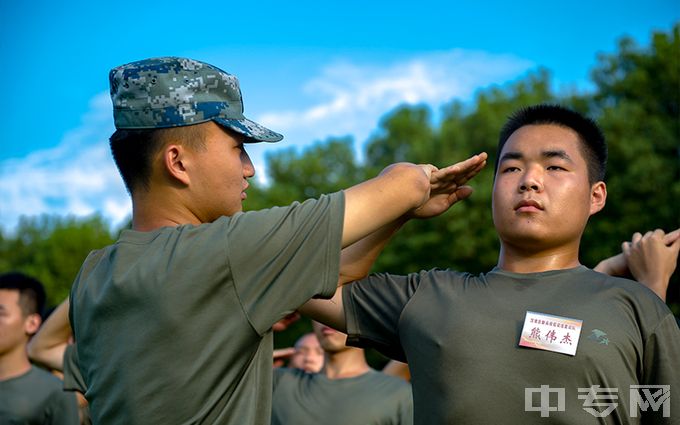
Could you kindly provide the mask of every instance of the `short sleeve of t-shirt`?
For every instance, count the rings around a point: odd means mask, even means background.
[[[643,372],[642,385],[665,386],[670,389],[680,387],[680,370],[679,366],[680,344],[680,331],[674,316],[668,313],[654,328],[644,341]],[[664,409],[647,409],[643,418],[650,423],[667,423],[669,417],[664,417]]]
[[[344,196],[341,191],[330,195],[323,195],[317,200],[310,200],[288,206],[239,214],[231,218],[229,226],[229,244],[227,251],[229,264],[240,301],[251,323],[258,333],[262,334],[268,331],[275,322],[296,309],[311,298],[317,296],[328,298],[334,294],[337,287],[344,211]]]
[[[359,347],[374,347],[386,355],[397,360],[406,361],[405,355],[401,345],[398,330],[399,320],[403,310],[417,289],[421,278],[421,274],[415,273],[404,276],[385,274],[373,274],[362,280],[346,285],[343,289],[343,303],[346,320],[348,337],[347,344]]]
[[[79,423],[79,415],[77,402],[73,393],[70,393],[62,391],[55,391],[50,398],[46,407],[46,411],[51,420],[48,424],[57,425],[74,425]]]
[[[78,365],[78,358],[76,346],[73,344],[68,344],[64,353],[63,363],[64,385],[63,383],[64,390],[71,391],[77,391],[84,394],[86,390],[86,387]]]

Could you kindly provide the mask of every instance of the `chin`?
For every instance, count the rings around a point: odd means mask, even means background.
[[[511,231],[501,234],[499,233],[501,239],[504,243],[515,246],[527,248],[539,248],[545,244],[550,238],[546,232],[538,231]]]

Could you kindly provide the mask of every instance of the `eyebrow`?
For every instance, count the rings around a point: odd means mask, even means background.
[[[563,150],[549,150],[541,152],[541,156],[545,158],[559,158],[565,160],[569,162],[573,162],[570,156]],[[509,160],[521,160],[525,157],[521,152],[511,151],[507,152],[500,158],[499,163]]]
[[[569,155],[563,150],[549,150],[551,151],[546,151],[542,152],[542,156],[548,158],[557,158],[565,160],[569,162],[573,162],[573,161]]]

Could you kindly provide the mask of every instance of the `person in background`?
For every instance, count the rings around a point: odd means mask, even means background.
[[[38,330],[42,322],[41,315],[44,310],[46,296],[42,285],[38,280],[21,273],[13,272],[0,275],[0,424],[52,424],[75,425],[79,423],[78,409],[74,394],[63,391],[63,382],[49,372],[31,364],[26,349],[29,340]]]
[[[324,362],[324,352],[315,333],[311,332],[303,335],[299,338],[294,345],[294,352],[289,359],[288,368],[296,368],[309,373],[314,373],[318,372],[322,369]]]
[[[314,425],[323,423],[325,425],[404,425],[413,423],[412,398],[410,385],[402,379],[384,374],[371,368],[365,359],[364,350],[345,345],[348,336],[317,322],[313,322],[314,333],[323,350],[325,358],[322,369],[317,373],[308,373],[302,370],[293,368],[280,368],[274,370],[273,402],[272,409],[272,425],[294,424],[299,425]]]

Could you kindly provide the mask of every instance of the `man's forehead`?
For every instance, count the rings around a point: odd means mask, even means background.
[[[319,346],[319,344],[318,340],[315,335],[311,334],[313,335],[308,335],[304,336],[300,339],[296,345],[299,346]]]
[[[18,304],[20,296],[19,290],[15,289],[0,289],[0,307],[10,304]]]
[[[226,135],[235,140],[239,144],[244,144],[247,137],[233,130],[220,125],[214,122],[210,121],[211,122],[205,123],[208,134],[214,134],[223,137]]]
[[[500,155],[502,157],[511,152],[526,155],[530,154],[535,155],[541,155],[552,152],[565,152],[573,158],[580,150],[582,143],[577,133],[571,129],[555,125],[531,125],[522,127],[516,131],[511,135],[503,146]]]
[[[518,150],[504,150],[504,151],[500,159],[501,161],[508,160],[521,160],[531,156],[536,156],[545,159],[557,158],[573,162],[572,155],[566,150],[561,147],[552,147],[548,146],[534,151],[529,154],[524,150],[520,149]]]
[[[508,138],[506,144],[519,141],[531,141],[536,144],[563,141],[571,141],[578,142],[580,138],[579,134],[572,128],[556,124],[529,124],[521,127],[514,131]]]

